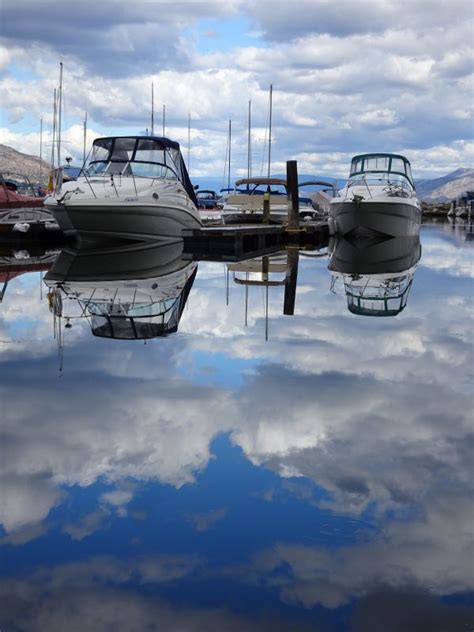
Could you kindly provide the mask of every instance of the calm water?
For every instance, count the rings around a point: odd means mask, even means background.
[[[9,631],[87,632],[163,630],[167,632],[301,631],[410,632],[472,631],[473,623],[472,487],[473,483],[472,366],[472,236],[465,228],[448,225],[422,226],[421,243],[399,243],[391,254],[372,245],[336,247],[330,262],[324,251],[289,256],[285,253],[246,265],[204,261],[197,264],[157,252],[84,257],[63,253],[49,273],[33,271],[9,279],[0,308],[1,415],[0,472],[1,504],[0,630]],[[178,327],[177,333],[145,340],[112,340],[107,337],[152,335]],[[364,316],[371,310],[395,312],[406,305],[396,316]],[[154,300],[154,319],[144,319],[146,301]],[[133,303],[133,320],[124,318],[125,302]],[[265,275],[274,285],[261,285]],[[112,270],[120,281],[109,281]]]

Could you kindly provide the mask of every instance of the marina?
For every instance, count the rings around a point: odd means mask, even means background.
[[[465,0],[389,3],[384,0],[268,2],[131,2],[78,3],[62,8],[51,2],[2,0],[0,11],[0,563],[0,632],[474,632],[473,308],[474,180],[472,129],[472,6]]]

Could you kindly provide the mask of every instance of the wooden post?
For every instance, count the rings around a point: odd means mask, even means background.
[[[287,161],[287,179],[288,201],[288,231],[295,231],[299,230],[299,207],[298,184],[297,162],[293,160],[291,161]]]
[[[263,198],[263,212],[262,223],[264,224],[268,224],[270,219],[270,194],[269,192],[265,192]]]
[[[299,256],[299,248],[289,248],[287,252],[287,270],[285,282],[284,303],[283,315],[294,315],[294,311],[296,295],[297,279]]]

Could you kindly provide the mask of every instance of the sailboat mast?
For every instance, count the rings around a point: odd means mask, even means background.
[[[154,136],[154,84],[152,81],[151,88],[151,135]]]
[[[270,87],[270,91],[269,112],[269,133],[268,156],[268,177],[270,177],[271,171],[271,153],[272,131],[272,96],[273,88],[271,83]]]
[[[188,146],[187,157],[187,161],[188,175],[190,172],[190,157],[191,137],[191,115],[189,112],[188,117]]]
[[[83,124],[83,165],[85,165],[86,157],[86,146],[87,126],[87,112],[85,112],[85,116]]]
[[[53,119],[52,140],[51,163],[51,169],[54,170],[55,162],[56,138],[56,131],[57,109],[57,90],[58,89],[54,88],[53,95]]]
[[[251,176],[252,169],[251,148],[251,100],[249,100],[248,113],[248,174],[247,174],[249,179]]]
[[[42,146],[43,126],[43,120],[41,117],[40,122],[40,149],[39,156],[40,160],[39,169],[39,182],[41,186],[42,180]]]
[[[61,61],[60,64],[59,89],[58,92],[58,122],[57,143],[57,147],[58,169],[61,165],[61,128],[62,106],[62,92],[63,70],[63,64]]]
[[[232,122],[233,121],[229,120],[229,142],[228,163],[228,187],[230,190],[230,180],[231,160],[231,150],[232,130]]]

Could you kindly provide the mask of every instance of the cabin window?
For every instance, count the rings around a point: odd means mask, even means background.
[[[398,158],[392,158],[391,169],[391,171],[400,173],[404,174],[405,172],[405,163],[402,159]]]
[[[98,162],[94,162],[90,163],[87,169],[87,174],[89,175],[93,175],[102,174],[105,170],[108,163],[107,161],[96,161]]]
[[[373,157],[365,158],[364,163],[364,171],[388,171],[389,167],[389,157],[374,156]]]
[[[117,160],[126,162],[132,158],[135,146],[135,138],[116,138],[115,141],[112,155],[110,157],[111,160],[115,161]]]
[[[112,139],[102,139],[94,142],[92,155],[91,162],[102,161],[107,161],[109,156],[110,151],[112,146]]]
[[[163,148],[160,144],[153,140],[141,139],[138,144],[137,150],[135,156],[135,160],[140,161],[154,163],[166,163],[165,152]]]

